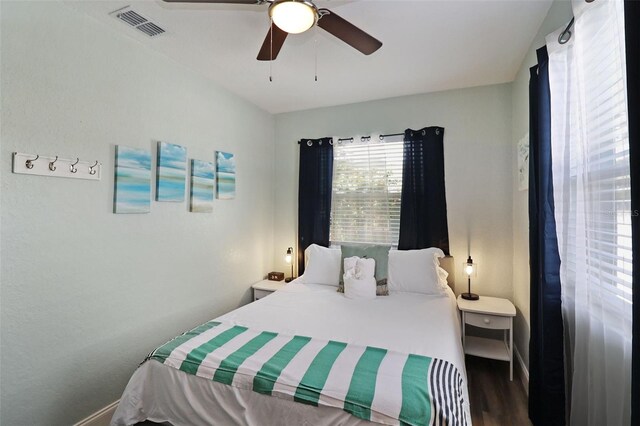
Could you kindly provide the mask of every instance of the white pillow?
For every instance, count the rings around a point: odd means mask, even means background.
[[[447,271],[440,266],[437,267],[438,272],[439,282],[442,288],[445,290],[449,287],[447,279],[449,274]],[[439,259],[438,262],[439,264]]]
[[[310,284],[319,284],[335,286],[339,286],[339,281],[341,257],[341,250],[326,248],[312,243],[305,251],[306,267],[302,277],[304,282]]]
[[[439,258],[444,257],[442,250],[438,248],[429,248],[420,250],[389,250],[388,284],[389,291],[431,294],[444,294],[446,287],[446,271],[440,271]]]

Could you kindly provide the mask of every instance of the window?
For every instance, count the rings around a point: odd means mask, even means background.
[[[330,236],[332,244],[349,243],[364,243],[397,245],[399,236],[403,156],[403,144],[402,137],[381,141],[372,137],[369,142],[346,141],[334,144],[334,166]]]

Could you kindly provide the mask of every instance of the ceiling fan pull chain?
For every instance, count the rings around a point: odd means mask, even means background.
[[[319,81],[318,80],[318,50],[317,25],[314,31],[314,37],[315,57],[315,82]]]
[[[269,81],[271,82],[273,81],[272,77],[272,73],[273,53],[273,19],[274,18],[270,17],[270,58],[269,63],[270,67],[269,74]]]

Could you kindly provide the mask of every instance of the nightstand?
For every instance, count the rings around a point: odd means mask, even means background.
[[[457,305],[462,314],[462,333],[463,345],[465,354],[504,361],[508,361],[510,365],[510,380],[513,380],[513,318],[516,314],[516,310],[513,304],[506,299],[483,296],[478,300],[472,301],[463,299],[459,296],[457,300]],[[466,335],[466,324],[481,328],[488,329],[504,330],[503,340],[493,339]]]
[[[272,293],[282,288],[287,284],[283,281],[278,281],[264,280],[259,282],[252,285],[253,293],[253,300],[255,301],[267,296]]]

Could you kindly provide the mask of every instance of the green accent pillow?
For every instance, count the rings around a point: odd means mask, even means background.
[[[344,272],[344,259],[349,257],[372,258],[375,260],[375,277],[377,284],[377,295],[388,295],[387,283],[388,273],[388,259],[390,246],[378,245],[341,245],[341,257],[340,276],[338,292],[344,292],[344,282],[343,278]]]

